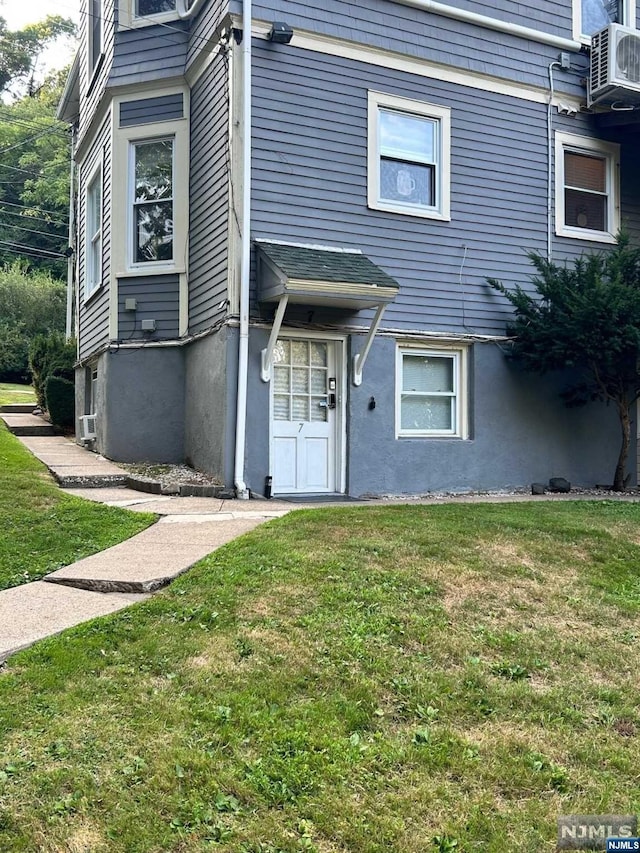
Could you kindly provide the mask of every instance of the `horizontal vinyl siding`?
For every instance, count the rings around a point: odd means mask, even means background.
[[[188,39],[188,22],[174,21],[168,26],[159,25],[119,31],[109,81],[109,86],[118,86],[160,81],[180,76],[184,71]]]
[[[79,290],[80,296],[79,324],[80,358],[85,358],[104,346],[108,341],[110,253],[111,239],[111,169],[110,124],[108,119],[102,126],[81,167],[79,178],[78,255]],[[103,184],[102,240],[103,263],[102,268],[102,287],[85,302],[84,293],[86,273],[85,269],[86,215],[86,190],[87,182],[101,156],[103,160],[102,180]]]
[[[546,106],[336,58],[331,59],[290,47],[274,61],[269,46],[254,51],[254,77],[252,237],[334,245],[361,249],[400,283],[400,294],[385,314],[384,326],[502,335],[508,313],[507,302],[486,285],[487,276],[526,284],[531,272],[527,251],[546,252],[547,224]],[[367,93],[368,88],[452,108],[451,223],[367,209]],[[583,241],[562,240],[557,250],[565,257],[575,256],[591,245]],[[562,127],[571,120],[573,132],[592,134],[587,116],[557,123]]]
[[[267,21],[285,20],[290,26],[372,47],[469,71],[502,77],[513,82],[548,87],[548,64],[558,58],[558,49],[545,45],[386,0],[331,0],[321,3],[304,0],[286,4],[286,12],[280,0],[260,0],[253,4],[253,17]],[[547,0],[534,4],[523,4],[500,0],[498,4],[486,3],[448,4],[566,38],[572,38],[572,16],[570,0],[558,3]],[[584,96],[580,75],[556,71],[556,85],[559,90]],[[587,60],[577,52],[571,55],[574,70],[587,67]]]
[[[163,340],[177,338],[179,333],[179,276],[164,275],[135,278],[120,279],[118,283],[118,337],[121,342],[134,339],[155,340]],[[156,320],[156,329],[154,333],[143,332],[141,326],[142,320]],[[136,298],[137,306],[134,312],[125,310],[125,299]]]
[[[145,124],[151,122],[159,122],[184,118],[184,112],[183,97],[182,93],[175,94],[152,98],[148,98],[120,103],[120,127],[126,127]]]
[[[210,327],[226,308],[221,306],[227,298],[227,251],[229,206],[228,195],[228,117],[226,68],[222,57],[217,57],[193,89],[191,99],[191,156],[190,195],[189,328],[193,333]]]
[[[187,57],[187,69],[195,61],[203,50],[209,50],[208,40],[212,36],[220,22],[229,10],[229,0],[209,0],[192,21],[191,25],[189,46]]]

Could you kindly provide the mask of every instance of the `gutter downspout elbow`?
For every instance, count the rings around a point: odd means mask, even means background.
[[[204,2],[204,0],[196,0],[189,6],[187,6],[188,0],[177,0],[176,5],[176,11],[180,19],[188,19],[193,17],[198,13]]]
[[[240,292],[240,312],[236,425],[234,482],[237,499],[249,499],[249,493],[244,477],[247,409],[249,316],[251,210],[251,181],[252,83],[251,77],[252,67],[251,42],[252,10],[251,0],[243,0],[243,37],[242,41],[243,75],[243,181]]]

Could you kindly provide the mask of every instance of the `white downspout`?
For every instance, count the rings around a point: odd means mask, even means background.
[[[75,167],[74,160],[76,136],[75,126],[72,126],[71,132],[70,155],[69,228],[69,237],[68,246],[75,251],[68,257],[67,272],[66,315],[66,324],[65,333],[67,342],[73,337],[74,328],[73,324],[74,292],[74,270],[76,261],[77,245],[75,230],[75,188],[74,184],[75,178]]]
[[[188,6],[187,4],[188,0],[177,0],[176,5],[176,9],[178,16],[182,19],[187,19],[192,17],[197,13],[204,3],[204,0],[196,0]]]
[[[249,499],[249,494],[244,478],[247,405],[248,363],[250,264],[251,204],[251,180],[252,82],[251,78],[252,66],[251,46],[252,8],[251,0],[243,0],[243,26],[242,47],[243,69],[243,164],[242,171],[243,179],[240,288],[238,373],[234,483],[238,499]]]
[[[546,44],[563,50],[580,51],[582,47],[581,43],[572,39],[568,39],[528,27],[501,20],[462,9],[431,0],[393,0],[398,4],[412,7],[496,31]]]

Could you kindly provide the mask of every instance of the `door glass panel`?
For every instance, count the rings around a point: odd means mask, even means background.
[[[307,368],[292,368],[292,389],[294,392],[307,394],[309,390],[309,386],[308,382],[309,378]]]
[[[318,369],[311,369],[311,393],[316,394],[324,394],[326,391],[326,370]]]
[[[292,398],[292,415],[291,420],[296,421],[309,421],[309,396],[295,395]]]
[[[304,341],[291,341],[291,351],[292,363],[299,365],[304,365],[308,364],[308,344]]]
[[[322,367],[326,367],[327,361],[327,346],[323,343],[312,342],[310,346],[311,352],[311,365]]]
[[[311,397],[311,422],[327,422],[328,418],[328,409],[326,405],[326,396],[320,397]]]
[[[281,421],[290,421],[290,399],[288,395],[274,394],[274,419]]]
[[[274,369],[274,389],[276,393],[290,393],[290,372],[288,367],[276,366]]]
[[[290,363],[290,341],[278,340],[274,349],[274,364]]]

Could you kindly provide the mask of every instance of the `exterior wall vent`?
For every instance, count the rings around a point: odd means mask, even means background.
[[[640,104],[640,31],[616,24],[612,24],[593,35],[591,47],[591,61],[589,85],[589,104],[611,104],[618,102],[625,104]]]
[[[80,440],[85,443],[96,439],[96,421],[97,419],[95,414],[91,414],[85,415],[79,417],[80,436]]]

